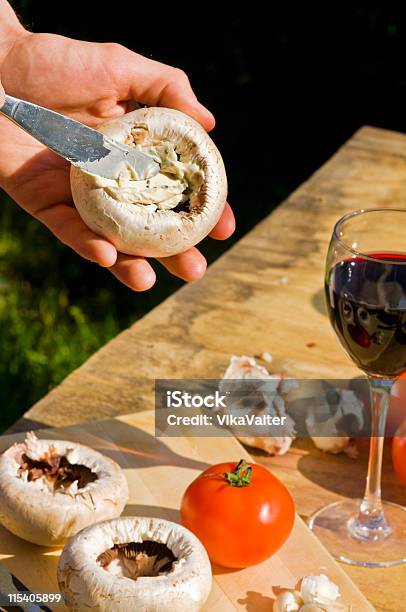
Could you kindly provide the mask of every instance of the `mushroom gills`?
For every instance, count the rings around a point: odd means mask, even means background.
[[[79,464],[71,464],[64,455],[58,455],[54,447],[51,446],[48,453],[47,451],[41,459],[34,459],[23,453],[21,457],[21,464],[17,474],[22,478],[27,472],[27,481],[32,482],[42,478],[52,490],[66,489],[76,481],[78,489],[84,488],[88,483],[93,482],[98,478],[96,473],[86,466]]]
[[[172,570],[173,564],[177,559],[173,553],[165,544],[159,542],[148,540],[140,542],[133,542],[118,544],[100,554],[97,558],[97,562],[108,572],[118,576],[129,578],[135,580],[140,577],[154,577],[168,573]]]

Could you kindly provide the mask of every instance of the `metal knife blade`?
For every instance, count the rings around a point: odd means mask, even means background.
[[[3,563],[0,563],[0,610],[20,610],[23,612],[41,612],[42,610],[45,612],[53,612],[48,606],[32,603],[26,603],[22,602],[15,605],[17,606],[9,605],[10,601],[9,595],[12,594],[25,593],[30,594],[33,592],[21,582],[17,577],[13,575]]]
[[[0,113],[7,117],[39,141],[74,165],[86,171],[108,178],[116,178],[123,167],[130,168],[136,179],[144,179],[152,177],[159,172],[160,165],[155,157],[117,142],[105,136],[99,132],[63,115],[29,102],[6,95],[4,105],[0,109]]]

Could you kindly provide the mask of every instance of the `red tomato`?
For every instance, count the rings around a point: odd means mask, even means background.
[[[242,568],[259,563],[277,552],[289,536],[293,527],[295,514],[294,502],[286,487],[264,467],[252,463],[247,464],[242,460],[237,464],[233,462],[217,464],[207,469],[194,480],[185,491],[181,504],[181,520],[183,525],[194,533],[204,545],[212,562],[219,565],[232,568]]]
[[[393,438],[392,445],[392,460],[395,471],[397,476],[402,483],[402,484],[406,485],[406,421],[404,421],[402,425],[401,425]]]

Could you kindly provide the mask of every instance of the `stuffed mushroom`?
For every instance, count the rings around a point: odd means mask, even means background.
[[[87,526],[95,522],[120,515],[128,499],[128,489],[126,479],[119,465],[109,458],[86,446],[65,440],[39,440],[33,433],[29,433],[24,442],[15,444],[5,451],[0,458],[0,523],[14,534],[28,541],[45,546],[57,546],[63,544],[68,538]]]
[[[160,163],[160,172],[153,177],[140,179],[130,168],[122,168],[116,179],[109,179],[85,172],[75,167],[71,168],[71,185],[74,202],[79,213],[87,225],[95,232],[110,240],[121,253],[154,257],[166,257],[182,252],[201,241],[213,228],[219,219],[224,206],[227,193],[227,181],[224,165],[220,154],[213,142],[202,127],[193,119],[178,111],[165,108],[141,108],[103,125],[100,129],[104,134],[120,142],[139,149],[155,158]]]
[[[202,544],[190,531],[175,523],[161,519],[133,517],[122,517],[117,519],[99,523],[85,529],[71,539],[64,549],[58,565],[58,582],[65,601],[70,610],[79,611],[91,610],[95,612],[161,612],[196,612],[201,609],[210,592],[212,580],[210,561]]]

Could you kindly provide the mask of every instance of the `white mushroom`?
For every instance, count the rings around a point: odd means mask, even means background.
[[[251,414],[267,415],[284,419],[284,426],[276,426],[268,431],[268,435],[261,436],[255,435],[248,436],[239,434],[238,430],[232,429],[238,439],[245,445],[261,449],[270,454],[283,455],[288,451],[295,437],[295,431],[294,422],[286,412],[284,397],[291,389],[297,385],[296,381],[284,379],[278,374],[270,374],[265,367],[257,363],[254,358],[246,356],[236,356],[232,355],[229,365],[223,377],[220,387],[224,392],[227,388],[227,380],[236,380],[253,381],[252,386],[244,382],[243,396],[240,402],[227,403],[227,410],[233,414],[241,407],[250,410]],[[232,393],[232,386],[229,391]],[[248,399],[244,398],[245,394]]]
[[[0,521],[9,531],[28,541],[45,546],[57,546],[62,544],[71,536],[94,522],[120,515],[128,498],[128,490],[125,476],[117,463],[93,449],[70,441],[37,439],[31,432],[24,442],[15,444],[5,451],[0,458]]]
[[[194,612],[201,609],[210,592],[212,580],[210,561],[202,544],[190,531],[175,523],[160,519],[133,517],[122,517],[117,519],[96,524],[81,531],[64,548],[58,567],[58,583],[70,610],[79,611],[91,610],[95,612],[184,612]]]
[[[202,127],[193,119],[178,111],[165,108],[141,108],[103,125],[99,130],[122,143],[134,146],[151,155],[160,162],[160,173],[148,179],[139,180],[130,169],[123,169],[117,179],[107,179],[72,167],[71,174],[72,195],[79,214],[92,230],[108,239],[123,253],[155,257],[165,257],[182,252],[201,241],[213,229],[221,214],[227,194],[227,181],[223,162],[221,156],[213,142]]]

